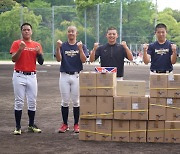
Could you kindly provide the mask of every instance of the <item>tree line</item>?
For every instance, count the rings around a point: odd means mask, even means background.
[[[68,25],[76,25],[78,29],[78,39],[86,43],[88,48],[91,49],[97,40],[97,34],[99,34],[99,42],[103,44],[106,40],[105,36],[106,30],[109,26],[113,26],[120,30],[120,0],[95,0],[91,1],[81,0],[33,0],[1,0],[0,3],[0,52],[8,52],[12,42],[15,40],[20,38],[20,26],[22,22],[30,22],[33,26],[33,39],[42,43],[43,48],[45,53],[52,53],[53,47],[57,39],[61,38],[64,42],[66,39],[66,29]],[[168,28],[168,39],[180,46],[180,11],[168,8],[160,12],[156,12],[155,6],[151,0],[123,0],[122,3],[122,40],[125,40],[129,44],[140,44],[152,42],[154,39],[154,29],[156,19],[157,23],[162,22],[166,24]],[[87,39],[85,41],[85,34]]]

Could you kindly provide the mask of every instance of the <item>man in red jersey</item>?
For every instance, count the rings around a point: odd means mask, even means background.
[[[16,127],[14,131],[14,135],[21,135],[21,118],[25,95],[27,99],[28,112],[29,120],[29,122],[28,131],[33,132],[40,133],[41,131],[34,123],[35,114],[36,108],[37,88],[36,67],[36,59],[40,65],[42,65],[44,61],[43,57],[43,53],[41,45],[37,42],[36,42],[31,39],[32,33],[32,28],[31,24],[27,23],[23,23],[21,27],[22,39],[14,41],[12,45],[10,50],[10,54],[12,54],[12,61],[15,62],[14,71],[12,80],[13,80],[14,93],[15,97],[14,113],[15,115]]]

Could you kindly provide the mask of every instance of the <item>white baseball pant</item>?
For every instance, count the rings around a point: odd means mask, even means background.
[[[73,104],[73,107],[79,107],[80,103],[79,105],[79,74],[77,73],[73,74],[75,75],[70,75],[66,73],[62,72],[60,72],[59,85],[61,97],[61,106],[66,107],[68,107],[71,100]]]
[[[13,74],[13,78],[12,78],[14,90],[15,100],[15,104],[14,109],[17,110],[23,110],[25,95],[27,99],[27,101],[28,110],[34,111],[36,110],[36,106],[37,90],[37,79],[36,74],[30,75],[24,75],[23,73],[19,73],[15,72]]]

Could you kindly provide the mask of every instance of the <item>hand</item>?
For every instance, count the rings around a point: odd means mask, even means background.
[[[83,45],[81,41],[80,40],[77,44],[77,45],[79,49],[80,50],[81,50]]]
[[[143,49],[146,53],[147,52],[149,45],[150,44],[143,44]]]
[[[175,53],[176,53],[176,45],[175,44],[171,44],[172,52]]]
[[[121,44],[124,48],[128,48],[128,47],[125,41],[122,41]]]
[[[40,49],[40,47],[38,46],[36,46],[35,51],[39,54],[41,54]]]
[[[24,49],[26,46],[25,42],[23,41],[21,41],[20,44],[19,48],[21,51],[24,50]]]
[[[57,44],[57,48],[60,48],[61,47],[63,42],[60,40],[58,40],[56,46]]]
[[[98,49],[99,43],[94,43],[94,44],[93,50],[96,51],[97,47]]]

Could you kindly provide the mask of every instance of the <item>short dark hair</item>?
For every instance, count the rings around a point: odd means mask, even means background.
[[[109,30],[116,30],[116,31],[118,30],[114,27],[109,27],[107,30],[107,34]]]
[[[31,27],[32,30],[32,25],[29,23],[23,23],[21,26],[21,32],[23,28],[23,26],[27,25]]]
[[[157,24],[155,28],[155,32],[156,32],[158,28],[164,28],[167,32],[167,26],[165,24],[161,23],[160,23],[158,24]]]

